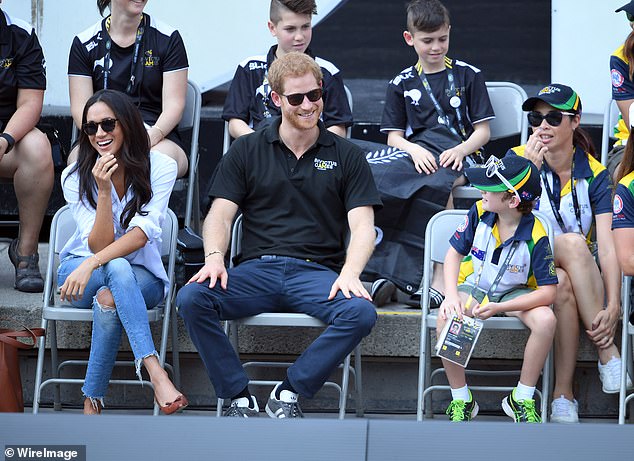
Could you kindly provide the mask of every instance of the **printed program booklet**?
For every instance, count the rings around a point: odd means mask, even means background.
[[[463,367],[466,367],[483,327],[483,321],[465,316],[461,320],[455,315],[451,320],[447,321],[436,343],[436,351],[437,355],[453,362]]]

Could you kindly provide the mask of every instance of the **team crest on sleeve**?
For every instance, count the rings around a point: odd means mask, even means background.
[[[469,220],[468,216],[465,216],[463,222],[458,226],[457,231],[458,232],[463,232],[467,229],[469,221]]]
[[[620,213],[623,209],[623,201],[621,197],[617,194],[614,196],[613,205],[613,213],[616,214]]]
[[[622,74],[616,69],[611,69],[611,76],[612,86],[617,88],[622,86],[624,82],[624,78]]]
[[[556,267],[554,261],[551,261],[549,264],[549,275],[552,276],[556,276]]]

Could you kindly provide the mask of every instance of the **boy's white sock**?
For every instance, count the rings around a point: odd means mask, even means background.
[[[452,400],[462,400],[465,402],[470,402],[471,400],[471,393],[470,393],[467,385],[464,385],[466,386],[456,389],[451,388]]]
[[[532,387],[524,385],[520,382],[519,382],[514,390],[513,397],[516,401],[520,401],[528,399],[533,399],[535,391],[535,386]]]

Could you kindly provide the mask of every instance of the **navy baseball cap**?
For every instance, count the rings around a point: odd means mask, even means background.
[[[538,198],[541,194],[541,185],[539,173],[534,164],[525,158],[514,154],[510,154],[501,159],[491,156],[484,165],[465,169],[465,175],[473,186],[477,189],[492,192],[506,192],[517,193],[521,201],[532,201]]]
[[[568,86],[556,83],[552,83],[539,91],[536,96],[528,98],[522,105],[522,109],[525,111],[532,111],[537,102],[542,101],[557,109],[564,111],[568,111],[576,113],[581,113],[582,107],[580,98],[574,90]]]
[[[616,10],[614,11],[617,12],[624,11],[629,14],[634,16],[634,0],[633,0],[628,3],[629,4],[624,5]]]

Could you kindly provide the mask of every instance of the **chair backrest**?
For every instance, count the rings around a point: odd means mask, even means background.
[[[185,108],[181,119],[178,126],[180,130],[191,129],[191,142],[189,152],[189,170],[187,184],[187,195],[184,225],[198,230],[198,223],[192,224],[193,214],[200,215],[194,212],[194,207],[199,207],[199,198],[193,195],[198,192],[198,165],[199,161],[198,148],[202,100],[201,90],[194,82],[188,80],[186,102]]]
[[[601,152],[601,163],[606,166],[607,162],[607,158],[609,150],[609,142],[611,137],[613,137],[613,130],[618,121],[620,114],[620,112],[615,100],[611,99],[608,103],[604,112],[602,131]]]
[[[239,254],[241,250],[242,228],[242,214],[239,214],[236,218],[233,224],[231,237],[230,258],[230,265],[233,266],[233,260],[235,256]]]
[[[49,255],[47,262],[44,296],[45,303],[48,301],[52,306],[53,298],[56,288],[56,267],[58,258],[61,251],[65,245],[75,232],[76,226],[70,207],[65,205],[55,213],[51,223],[49,242]],[[178,219],[172,210],[168,209],[166,215],[165,220],[162,226],[162,239],[161,256],[168,256],[168,277],[170,280],[170,285],[173,285],[176,248],[176,239],[178,231]]]
[[[424,307],[429,305],[427,301],[431,279],[432,263],[442,263],[450,246],[449,239],[463,221],[469,210],[454,210],[444,210],[434,215],[429,221],[426,228],[425,235],[423,271],[423,284],[421,302]],[[537,211],[533,211],[534,215],[542,224],[547,232],[551,248],[554,252],[554,232],[553,227],[550,221],[544,214]]]
[[[351,113],[353,112],[353,99],[352,94],[349,88],[344,83],[344,88],[347,98]],[[348,127],[346,131],[346,136],[347,138],[351,138],[351,131],[352,131],[351,127]]]
[[[491,140],[502,138],[518,134],[520,135],[520,144],[525,144],[528,138],[528,124],[527,119],[521,107],[523,102],[527,99],[527,94],[520,86],[511,82],[486,82],[487,91],[493,107],[496,119],[490,120]]]

